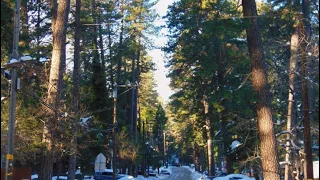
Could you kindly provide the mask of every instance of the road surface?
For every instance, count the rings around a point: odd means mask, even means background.
[[[181,167],[174,167],[170,170],[172,170],[172,174],[167,178],[163,180],[192,180],[192,174],[188,169]]]

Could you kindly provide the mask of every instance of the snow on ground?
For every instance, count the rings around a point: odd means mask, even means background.
[[[255,180],[255,178],[251,178],[247,176],[240,174],[229,174],[229,175],[222,177],[217,177],[212,180],[228,180],[232,178],[242,178],[242,180]]]
[[[126,175],[125,174],[123,178],[119,179],[120,180],[156,180],[167,179],[170,175],[161,174],[157,174],[157,176],[155,177],[144,177],[141,175],[137,175],[139,176],[135,178],[132,176]],[[163,167],[159,168],[159,172],[161,172],[161,170],[165,170],[171,174],[172,174],[172,169],[171,171],[172,166],[170,166],[167,168]],[[33,179],[37,179],[38,178],[38,174],[35,174],[31,176],[31,180]],[[59,179],[67,179],[67,176],[59,176]],[[57,178],[57,176],[53,176],[52,179],[52,180],[56,180]],[[108,169],[105,170],[108,171],[112,172],[112,170]],[[158,172],[158,170],[156,169],[153,171]]]
[[[192,176],[193,180],[202,180],[206,178],[207,176],[195,171],[195,172],[192,173],[192,175],[193,177]]]
[[[196,169],[189,167],[191,166],[182,166],[183,168],[187,168],[188,170],[192,172],[192,179],[195,180],[203,180],[206,176],[207,178],[207,176],[200,173],[196,171],[194,170]]]
[[[142,175],[138,175],[138,177],[134,178],[132,177],[131,179],[129,178],[125,179],[127,178],[121,178],[120,180],[155,180],[159,178],[153,177],[143,177]]]
[[[121,180],[152,180],[167,179],[170,175],[159,174],[158,173],[156,177],[145,177],[141,175],[139,175],[135,178],[132,176],[126,176],[120,179]],[[166,170],[172,174],[171,166],[170,166],[167,168],[163,167],[159,168],[159,172],[161,172],[161,170]],[[156,169],[153,171],[158,172],[158,170]]]
[[[126,176],[120,179],[121,180],[133,180],[135,178],[132,176]]]
[[[212,180],[228,180],[232,178],[243,178],[240,180],[255,180],[255,178],[251,178],[245,175],[239,174],[229,174],[229,175],[222,177],[217,177]],[[190,169],[188,170],[192,172],[192,179],[195,180],[208,180],[206,175],[204,175],[196,171],[195,170],[195,169],[188,166],[181,166],[188,169]]]

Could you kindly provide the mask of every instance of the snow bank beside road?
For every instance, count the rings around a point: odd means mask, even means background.
[[[134,180],[134,177],[132,176],[126,176],[120,179],[118,180]]]
[[[251,178],[245,175],[239,174],[229,174],[229,175],[222,177],[216,177],[212,179],[215,180],[228,180],[232,178],[241,178],[243,180],[255,180],[255,178]],[[191,173],[192,171],[192,179],[195,180],[209,180],[209,178],[207,178],[207,176],[196,171],[195,170],[195,169],[188,166],[183,166],[183,167],[188,169]]]
[[[160,174],[156,174],[158,175],[155,177],[145,177],[141,175],[138,175],[138,176],[134,178],[133,176],[127,176],[120,179],[121,180],[156,180],[167,179],[172,173],[171,166],[170,166],[167,168],[163,167],[159,168],[159,170]],[[165,174],[161,174],[161,169],[162,170],[165,170],[171,174],[169,175]],[[157,169],[153,170],[157,173],[158,173],[158,171]]]
[[[139,176],[135,178],[132,176],[127,176],[120,179],[118,180],[156,180],[159,178],[155,177],[148,177],[148,178],[141,176],[143,175],[137,175]]]
[[[224,177],[217,177],[212,180],[228,180],[232,178],[242,178],[242,180],[255,180],[255,178],[251,178],[247,176],[240,174],[230,174]]]
[[[146,178],[140,175],[139,176],[135,178],[132,176],[127,176],[120,179],[121,180],[155,180],[158,178],[154,177],[150,177]]]
[[[192,174],[193,178],[193,180],[204,180],[206,177],[206,175],[204,175],[198,172],[194,171]]]
[[[192,171],[192,179],[195,180],[204,180],[207,176],[200,173],[196,171],[195,170],[195,169],[188,166],[183,166],[181,167],[188,169],[191,173]]]
[[[141,175],[139,175],[135,178],[131,176],[121,178],[120,180],[157,180],[166,179],[170,176],[166,175],[162,175],[155,177],[145,177]]]

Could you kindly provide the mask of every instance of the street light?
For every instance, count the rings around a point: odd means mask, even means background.
[[[116,83],[114,84],[113,89],[113,100],[114,104],[113,115],[113,126],[114,124],[113,131],[113,165],[113,180],[116,180],[116,172],[117,174],[116,167],[116,131],[117,121],[116,116],[117,110],[117,106],[118,88],[124,87],[125,88],[133,87],[131,88],[138,87],[138,84],[131,84],[128,80],[125,85],[119,85]]]
[[[166,155],[166,133],[164,130],[163,135],[163,166],[166,166],[167,169],[168,167]]]

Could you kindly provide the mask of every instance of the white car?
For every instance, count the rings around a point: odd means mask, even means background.
[[[38,180],[38,174],[33,174],[35,175],[31,175],[31,180]]]
[[[53,176],[52,179],[53,180],[67,180],[68,179],[67,176],[59,176],[59,179],[57,179],[58,177],[57,176]]]
[[[160,172],[160,174],[167,175],[171,175],[171,172],[165,169],[162,169]]]
[[[212,179],[214,180],[255,180],[255,178],[251,178],[245,175],[239,174],[229,174],[229,175],[222,177],[218,177]]]
[[[155,170],[149,169],[149,173],[147,170],[149,176],[157,176],[157,172]]]
[[[83,180],[94,180],[94,177],[92,176],[84,176]]]

